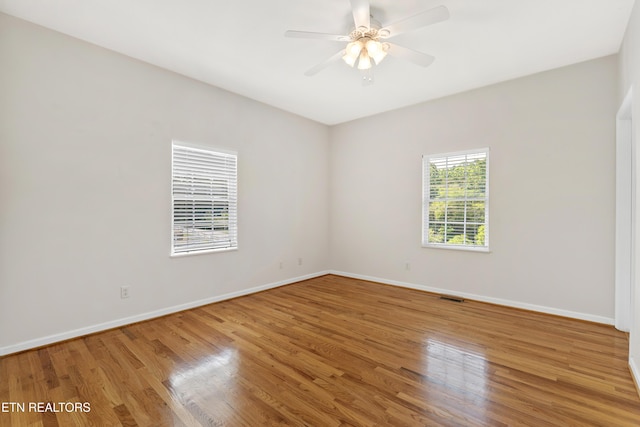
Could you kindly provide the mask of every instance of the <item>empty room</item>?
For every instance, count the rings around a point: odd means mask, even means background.
[[[639,426],[640,421],[640,272],[638,142],[640,133],[640,5],[633,0],[308,0],[241,1],[199,0],[0,0],[0,426],[9,426]]]

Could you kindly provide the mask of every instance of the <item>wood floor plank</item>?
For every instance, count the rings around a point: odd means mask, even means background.
[[[6,357],[0,359],[0,402],[90,404],[90,411],[0,411],[0,426],[67,426],[100,425],[127,426],[251,426],[274,425],[315,426],[567,426],[640,426],[640,401],[627,364],[628,336],[612,327],[471,301],[457,303],[439,299],[437,295],[332,275],[328,275],[290,285]]]

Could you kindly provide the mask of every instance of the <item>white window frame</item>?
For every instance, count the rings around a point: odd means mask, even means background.
[[[181,256],[234,250],[238,249],[237,204],[237,152],[176,141],[172,141],[171,194],[171,256]],[[222,214],[215,216],[216,205],[221,207]],[[197,206],[204,206],[199,213]]]
[[[422,247],[433,248],[452,249],[482,252],[489,252],[489,164],[490,152],[489,148],[478,149],[431,155],[424,155],[422,161],[423,176],[422,221]],[[459,202],[480,201],[484,202],[484,230],[485,234],[484,245],[480,245],[470,244],[465,241],[461,244],[455,244],[444,242],[429,242],[429,228],[430,222],[429,215],[431,201],[446,202]],[[485,182],[485,193],[483,198],[467,198],[467,194],[465,190],[464,197],[446,197],[435,199],[431,199],[430,166],[432,162],[444,162],[448,163],[452,159],[459,161],[460,157],[465,157],[464,163],[468,161],[467,156],[472,156],[484,153],[486,159]],[[463,222],[452,223],[452,225],[463,225],[465,232],[462,234],[466,236],[466,229],[467,225],[477,225],[481,223],[473,223],[467,220],[466,202],[465,205]],[[446,228],[448,224],[445,212],[445,218],[444,223]]]

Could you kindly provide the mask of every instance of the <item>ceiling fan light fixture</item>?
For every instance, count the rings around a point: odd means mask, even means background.
[[[362,42],[358,40],[350,42],[346,47],[344,56],[342,58],[346,64],[352,67],[354,66],[364,46]]]
[[[346,52],[344,56],[342,56],[343,61],[348,65],[351,67],[353,67],[358,57],[359,56],[353,56]]]
[[[359,60],[358,63],[358,69],[363,70],[367,70],[371,68],[372,66],[371,59],[368,54],[366,50],[367,49],[363,49],[360,54]]]
[[[376,40],[371,39],[365,44],[367,51],[368,55],[374,60],[377,65],[384,59],[387,54],[388,47],[388,43],[383,44]]]
[[[370,51],[369,53],[370,55],[374,60],[377,66],[387,55],[390,45],[387,43],[381,43],[377,42],[380,46],[380,48],[376,53],[372,55]]]
[[[352,42],[351,42],[347,45],[346,50],[347,54],[354,57],[356,59],[364,47],[364,45],[361,40],[357,40]]]
[[[365,46],[369,55],[373,57],[379,52],[383,49],[381,43],[373,39],[369,39],[366,43]]]

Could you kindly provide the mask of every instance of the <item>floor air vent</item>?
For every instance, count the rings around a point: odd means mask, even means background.
[[[460,303],[464,302],[464,299],[459,297],[448,295],[440,295],[439,299],[453,302]]]

